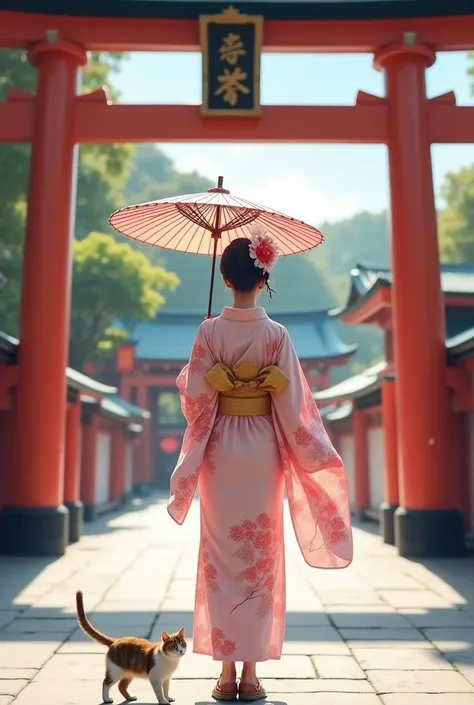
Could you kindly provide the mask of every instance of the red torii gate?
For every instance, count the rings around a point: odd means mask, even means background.
[[[66,412],[65,373],[68,346],[71,270],[71,233],[75,144],[89,142],[348,142],[387,144],[389,155],[392,233],[394,344],[397,376],[396,397],[399,438],[400,507],[396,518],[397,546],[404,555],[421,555],[433,544],[433,531],[442,538],[446,554],[462,551],[461,514],[447,504],[449,476],[447,450],[447,397],[443,315],[430,149],[432,143],[474,142],[474,108],[456,106],[453,92],[428,101],[425,90],[425,71],[435,60],[437,50],[468,50],[474,46],[474,15],[410,20],[336,21],[266,21],[264,50],[271,52],[373,52],[376,67],[386,74],[386,99],[360,92],[354,107],[264,106],[260,119],[202,117],[198,106],[109,105],[104,90],[85,96],[76,95],[78,69],[86,63],[86,50],[120,51],[133,50],[198,51],[198,23],[193,20],[155,20],[70,17],[1,12],[0,46],[27,49],[29,60],[39,71],[36,97],[13,89],[7,102],[0,104],[0,142],[32,142],[32,155],[21,311],[21,345],[16,406],[17,458],[9,520],[11,528],[28,518],[35,532],[60,532],[65,519],[61,509],[63,456]]]

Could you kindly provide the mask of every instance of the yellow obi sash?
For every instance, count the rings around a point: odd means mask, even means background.
[[[204,376],[212,388],[219,392],[219,400],[218,413],[225,415],[242,416],[269,415],[271,411],[271,393],[283,391],[290,381],[288,377],[281,369],[274,365],[266,367],[259,372],[254,362],[244,361],[231,370],[219,362]]]

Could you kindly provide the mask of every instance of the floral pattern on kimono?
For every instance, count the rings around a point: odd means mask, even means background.
[[[304,558],[309,565],[319,568],[344,568],[352,561],[352,537],[347,477],[342,460],[334,448],[323,424],[316,404],[287,331],[284,330],[277,364],[292,382],[280,393],[272,396],[274,424],[282,459],[291,516],[296,536]]]
[[[204,322],[198,330],[189,361],[177,378],[177,387],[180,393],[182,412],[187,422],[187,427],[184,434],[181,452],[177,464],[170,481],[170,501],[168,507],[169,514],[178,524],[182,524],[187,515],[196,490],[200,471],[212,433],[217,410],[218,395],[205,380],[204,373],[214,365],[212,355],[203,333]]]
[[[198,485],[200,493],[201,530],[194,618],[194,651],[210,655],[217,660],[256,661],[280,658],[284,636],[286,599],[283,524],[283,496],[286,487],[294,530],[304,558],[311,566],[323,568],[343,568],[351,562],[352,541],[346,476],[341,459],[332,446],[288,334],[284,328],[268,318],[262,308],[250,310],[225,309],[221,317],[205,321],[199,328],[189,361],[177,380],[183,411],[188,423],[179,460],[170,482],[171,496],[167,511],[179,525],[184,521]],[[245,361],[262,371],[272,365],[277,366],[287,379],[285,390],[271,394],[271,415],[240,417],[218,413],[218,393],[206,380],[207,373],[217,364],[224,365],[233,378]]]
[[[334,448],[323,424],[316,404],[288,333],[282,326],[278,326],[280,338],[274,337],[266,344],[267,353],[290,379],[290,383],[285,390],[272,396],[273,419],[283,467],[291,517],[300,548],[307,563],[316,568],[343,568],[350,564],[352,557],[352,538],[347,477],[342,460]],[[215,361],[204,332],[216,319],[203,322],[199,328],[188,364],[179,375],[177,385],[181,395],[182,410],[188,424],[184,437],[182,451],[170,483],[171,497],[168,510],[173,519],[181,525],[186,517],[198,483],[199,473],[213,429],[217,411],[218,393],[207,383],[204,374],[213,367]]]

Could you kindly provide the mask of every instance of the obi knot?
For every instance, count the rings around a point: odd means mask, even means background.
[[[221,363],[217,363],[205,376],[207,381],[212,388],[219,392],[219,413],[232,416],[252,416],[269,415],[271,411],[271,400],[270,393],[281,392],[289,384],[289,379],[285,373],[275,365],[269,366],[259,371],[254,362],[241,362],[231,370]]]
[[[213,368],[206,373],[205,378],[212,388],[219,392],[224,393],[234,392],[235,395],[246,397],[261,396],[263,391],[264,394],[282,392],[290,381],[287,375],[278,367],[274,365],[268,366],[259,371],[255,363],[243,361],[231,369],[218,362]]]

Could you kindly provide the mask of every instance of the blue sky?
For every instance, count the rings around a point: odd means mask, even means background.
[[[385,147],[377,145],[294,145],[202,144],[164,144],[159,146],[184,170],[196,170],[212,179],[223,173],[227,185],[235,194],[275,208],[314,224],[348,217],[361,210],[380,211],[388,205],[388,179]],[[371,55],[291,55],[267,54],[262,57],[262,104],[353,105],[358,89],[379,95],[384,94],[383,77],[373,69]],[[199,54],[133,53],[114,82],[122,93],[121,103],[199,104],[201,99],[201,60]],[[436,62],[427,72],[427,88],[429,97],[454,89],[459,105],[474,105],[466,72],[468,62],[466,53],[440,53]],[[437,195],[445,173],[474,162],[474,145],[436,145],[432,150],[435,190]]]

